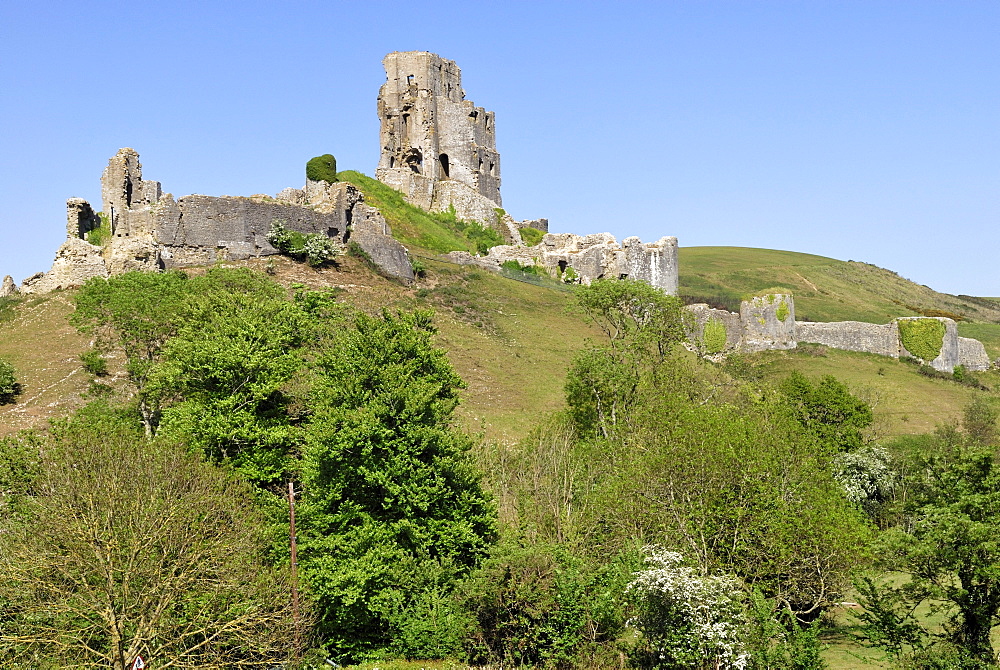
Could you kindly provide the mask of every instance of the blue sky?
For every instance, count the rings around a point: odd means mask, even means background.
[[[268,193],[303,184],[306,159],[329,151],[340,166],[372,174],[378,159],[377,90],[385,78],[380,59],[391,50],[427,50],[458,62],[468,98],[495,112],[505,208],[517,218],[548,217],[552,232],[608,232],[650,240],[676,234],[682,246],[727,245],[783,249],[870,262],[942,291],[1000,297],[1000,47],[1000,2],[841,1],[491,2],[89,2],[3,3],[0,12],[0,197],[5,206],[0,226],[0,272],[20,279],[47,268],[64,236],[65,199],[80,196],[100,205],[99,174],[119,146],[138,150],[145,174],[176,196]]]

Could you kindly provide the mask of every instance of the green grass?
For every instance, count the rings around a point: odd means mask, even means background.
[[[406,245],[421,250],[437,253],[456,251],[482,252],[484,248],[503,242],[498,233],[477,224],[457,220],[453,212],[437,213],[427,212],[406,202],[403,194],[380,182],[359,172],[350,170],[338,173],[338,179],[356,186],[364,195],[367,203],[378,208],[390,226],[394,237]]]
[[[529,227],[519,229],[520,236],[523,243],[528,246],[535,246],[541,243],[545,233],[537,229]]]
[[[432,307],[437,311],[438,345],[445,349],[451,362],[468,385],[459,408],[459,415],[465,427],[492,440],[516,440],[527,434],[545,414],[563,408],[565,375],[574,354],[584,346],[586,339],[599,337],[599,333],[585,323],[573,309],[574,299],[571,292],[512,280],[488,272],[427,260],[427,283],[434,287],[416,291],[415,305]]]
[[[944,294],[910,281],[893,272],[865,263],[839,260],[808,254],[773,250],[732,247],[681,247],[679,251],[680,295],[688,301],[703,301],[738,312],[741,298],[767,290],[785,289],[794,295],[797,320],[826,321],[854,320],[883,324],[899,316],[951,316],[981,323],[1000,323],[1000,306],[991,300]]]
[[[791,351],[770,351],[745,357],[762,377],[778,380],[797,370],[813,380],[828,374],[844,382],[855,393],[873,405],[875,418],[874,435],[879,438],[890,438],[898,435],[928,433],[940,424],[958,422],[966,405],[978,394],[1000,403],[1000,393],[995,390],[989,392],[971,388],[949,379],[933,378],[921,375],[916,365],[873,354],[841,351],[817,345],[807,345]],[[1000,390],[1000,370],[976,375],[990,388]]]
[[[102,212],[98,213],[101,223],[97,228],[93,229],[86,234],[86,240],[90,243],[96,246],[103,246],[111,240],[112,234],[111,226],[109,217]]]

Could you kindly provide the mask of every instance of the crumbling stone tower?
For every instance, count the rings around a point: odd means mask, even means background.
[[[116,235],[128,235],[128,231],[121,231],[121,216],[135,206],[152,204],[157,202],[162,194],[160,182],[142,179],[142,171],[138,153],[130,148],[122,148],[110,160],[101,177],[103,211],[110,217],[112,228]]]
[[[517,223],[497,210],[501,207],[499,154],[496,149],[494,114],[465,99],[459,67],[454,62],[428,52],[392,52],[382,60],[388,77],[380,90],[377,104],[380,121],[381,156],[376,174],[379,180],[404,193],[409,202],[430,211],[445,211],[453,207],[460,218],[475,220],[498,228],[509,237],[516,237]]]

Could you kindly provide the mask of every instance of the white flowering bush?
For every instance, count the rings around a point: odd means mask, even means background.
[[[645,547],[647,569],[634,573],[634,580],[627,586],[627,592],[633,599],[638,611],[633,623],[648,641],[649,665],[659,668],[706,668],[744,669],[749,666],[750,656],[743,642],[746,627],[742,602],[743,592],[740,582],[733,576],[702,576],[693,568],[684,566],[683,555],[655,546]]]
[[[315,233],[304,234],[286,229],[281,220],[274,220],[266,237],[267,241],[278,250],[299,258],[305,258],[311,266],[318,266],[334,258],[341,251],[341,247],[334,239]]]
[[[877,505],[889,499],[896,482],[897,476],[891,465],[891,459],[887,451],[880,447],[869,445],[855,451],[839,454],[833,461],[833,476],[843,488],[848,500],[871,513]]]

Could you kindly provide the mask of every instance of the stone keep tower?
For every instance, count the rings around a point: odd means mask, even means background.
[[[380,90],[377,106],[381,125],[381,155],[377,173],[379,180],[403,192],[414,203],[426,209],[445,209],[442,200],[455,200],[455,181],[465,185],[497,207],[501,206],[499,154],[496,150],[494,114],[465,99],[460,70],[454,62],[428,52],[392,52],[383,61],[388,79]]]

